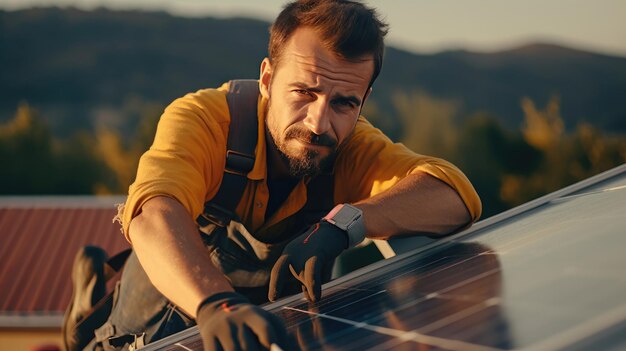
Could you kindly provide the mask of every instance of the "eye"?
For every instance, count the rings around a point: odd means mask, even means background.
[[[332,103],[339,108],[349,110],[356,108],[357,106],[352,100],[348,99],[337,99]]]
[[[311,94],[308,90],[302,89],[295,89],[297,90],[293,90],[293,92],[299,95],[308,96],[312,95]]]

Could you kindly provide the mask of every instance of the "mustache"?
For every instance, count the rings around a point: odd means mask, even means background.
[[[310,130],[296,126],[294,126],[286,131],[285,137],[297,139],[316,145],[331,147],[335,147],[338,141],[326,133],[324,134],[318,135],[309,131]]]

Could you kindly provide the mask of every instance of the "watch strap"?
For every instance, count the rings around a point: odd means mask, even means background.
[[[365,228],[362,211],[356,207],[349,204],[339,204],[332,209],[322,220],[329,222],[345,232],[348,237],[348,248],[354,247],[362,242],[365,237]],[[344,214],[348,214],[349,217],[345,218]]]

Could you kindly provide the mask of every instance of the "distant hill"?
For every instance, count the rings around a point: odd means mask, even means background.
[[[269,23],[253,19],[181,18],[158,12],[116,11],[101,9],[86,11],[70,8],[36,8],[19,11],[0,11],[0,121],[13,116],[19,101],[27,101],[47,118],[58,133],[69,133],[77,128],[89,128],[107,118],[113,120],[108,122],[125,127],[125,111],[132,111],[133,104],[154,103],[165,105],[178,96],[205,87],[214,87],[231,78],[257,78],[260,60],[266,55]],[[545,44],[537,44],[495,53],[475,53],[464,51],[452,51],[423,56],[388,47],[382,74],[376,84],[372,100],[392,118],[396,118],[391,101],[391,95],[398,91],[424,91],[433,96],[461,101],[460,119],[478,111],[487,111],[495,115],[507,126],[517,128],[523,119],[519,100],[527,95],[541,106],[553,95],[560,95],[562,113],[567,127],[572,128],[579,122],[586,121],[606,131],[626,132],[626,58],[608,56]]]
[[[551,96],[558,95],[561,100],[561,110],[567,127],[574,127],[576,123],[586,121],[602,129],[626,131],[626,58],[602,55],[548,44],[534,44],[511,50],[488,54],[463,51],[452,51],[429,55],[417,55],[390,49],[386,58],[383,85],[390,87],[394,84],[406,87],[419,87],[434,95],[462,100],[464,112],[469,113],[479,110],[485,110],[495,114],[509,126],[518,127],[522,120],[520,99],[526,96],[543,106]]]

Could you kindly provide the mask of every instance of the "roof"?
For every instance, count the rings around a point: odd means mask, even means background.
[[[129,246],[121,232],[119,224],[112,221],[116,213],[116,204],[124,202],[124,197],[114,196],[103,197],[87,196],[65,197],[58,196],[30,197],[0,197],[0,255],[2,262],[0,271],[0,327],[60,327],[63,313],[72,294],[71,269],[75,254],[80,247],[87,245],[96,245],[104,248],[111,256]]]

